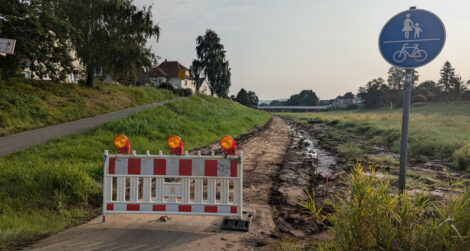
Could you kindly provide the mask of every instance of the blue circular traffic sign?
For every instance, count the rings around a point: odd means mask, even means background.
[[[386,23],[381,32],[379,38],[379,47],[382,55],[386,61],[395,66],[406,69],[416,68],[424,65],[428,63],[438,56],[444,46],[446,35],[445,28],[441,20],[434,14],[428,11],[420,9],[411,9],[402,12],[394,16]]]

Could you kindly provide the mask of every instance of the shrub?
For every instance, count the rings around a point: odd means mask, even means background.
[[[184,89],[176,89],[172,92],[174,92],[174,94],[184,97],[188,97],[192,96],[192,90],[190,89],[186,89],[186,88]]]
[[[350,104],[344,109],[346,110],[350,110],[359,109],[360,107],[360,105],[356,104]]]
[[[454,153],[454,157],[456,164],[457,168],[462,170],[466,170],[470,169],[470,142],[459,149]]]
[[[170,83],[164,82],[165,83],[161,83],[160,86],[159,84],[157,88],[162,89],[164,89],[169,90],[174,92],[175,90],[174,86]]]
[[[427,101],[426,95],[425,97],[423,94],[418,94],[414,96],[413,99],[413,103],[426,103]]]

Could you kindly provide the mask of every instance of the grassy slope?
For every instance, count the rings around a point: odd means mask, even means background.
[[[0,246],[26,242],[79,223],[98,212],[101,202],[102,160],[104,148],[115,152],[111,141],[115,135],[121,133],[127,135],[131,143],[131,147],[141,153],[148,149],[153,153],[163,150],[168,153],[166,142],[168,136],[176,134],[182,137],[186,151],[218,140],[224,135],[238,136],[249,131],[252,127],[264,125],[270,117],[267,113],[247,108],[234,102],[203,96],[197,96],[186,100],[147,110],[131,116],[126,119],[105,124],[85,133],[68,136],[4,157],[0,159],[0,240]]]
[[[122,109],[143,104],[156,102],[175,97],[171,92],[148,87],[131,87],[109,84],[98,84],[93,88],[87,88],[76,85],[77,84],[56,83],[48,81],[31,81],[25,82],[13,79],[8,81],[0,81],[0,136],[4,136],[10,134],[41,127],[79,119]]]
[[[452,159],[453,152],[470,142],[470,104],[466,104],[433,104],[422,106],[414,106],[411,108],[410,123],[410,140],[409,149],[411,153],[416,156],[433,156],[446,159]],[[347,111],[336,111],[321,113],[310,113],[288,114],[295,118],[307,120],[315,118],[346,129],[366,136],[387,143],[392,146],[392,150],[399,152],[401,124],[401,108],[396,108],[390,114],[390,110],[385,108],[367,109]]]

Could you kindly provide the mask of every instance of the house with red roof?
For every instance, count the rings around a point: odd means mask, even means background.
[[[190,89],[194,92],[196,91],[195,82],[191,77],[190,73],[188,68],[182,65],[176,61],[168,61],[166,60],[154,69],[148,72],[148,80],[152,82],[157,86],[163,83],[168,83],[172,84],[175,89],[183,88],[186,89]],[[179,79],[179,73],[182,69],[185,73],[184,79]]]

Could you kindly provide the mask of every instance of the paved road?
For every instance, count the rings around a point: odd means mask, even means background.
[[[174,101],[182,100],[187,98],[182,97],[150,104],[143,105],[114,112],[93,117],[51,126],[34,130],[24,132],[0,138],[0,157],[47,141],[55,138],[65,136],[73,133],[77,133],[85,131],[99,125],[115,120],[126,117],[131,114],[139,112],[146,109],[152,108]]]

